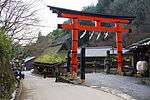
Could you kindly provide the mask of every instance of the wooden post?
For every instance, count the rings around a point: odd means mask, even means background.
[[[69,49],[67,52],[67,73],[71,72],[70,71],[70,66],[71,56],[70,58],[71,51]]]
[[[111,63],[110,58],[111,60],[110,56],[110,52],[111,51],[107,50],[107,56],[106,60],[105,67],[106,74],[109,74],[110,73]]]
[[[81,54],[80,59],[80,63],[81,75],[81,79],[82,83],[85,82],[85,65],[86,67],[85,62],[85,48],[83,48],[85,47],[81,48]]]

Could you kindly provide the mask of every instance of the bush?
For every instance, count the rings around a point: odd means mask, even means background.
[[[0,30],[0,99],[4,100],[2,99],[5,99],[6,100],[11,98],[11,94],[13,91],[15,87],[15,79],[11,70],[10,63],[10,57],[12,52],[11,51],[12,47],[11,45],[11,41],[5,33],[4,31]]]
[[[11,42],[7,35],[2,31],[0,29],[0,56],[9,57],[10,56],[12,47],[11,46]]]

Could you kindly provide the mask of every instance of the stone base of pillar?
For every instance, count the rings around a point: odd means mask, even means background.
[[[125,74],[125,72],[121,71],[117,71],[118,74],[122,76],[126,75]]]
[[[81,84],[85,83],[85,80],[82,79],[81,82]]]
[[[76,80],[77,78],[77,73],[73,71],[70,76],[70,80]]]

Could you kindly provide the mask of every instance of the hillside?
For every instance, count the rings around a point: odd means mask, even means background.
[[[95,6],[89,6],[84,8],[83,11],[85,11],[89,12],[94,11],[96,13],[108,14],[115,15],[130,16],[134,16],[136,17],[133,22],[129,25],[128,26],[131,30],[132,28],[132,33],[124,33],[123,36],[123,43],[124,47],[128,46],[129,45],[145,38],[149,38],[150,36],[150,5],[150,1],[148,0],[99,0],[97,5]],[[115,35],[109,34],[110,35],[109,38],[105,39],[93,40],[93,41],[89,43],[92,46],[97,45],[95,46],[110,45],[114,46],[115,44]]]

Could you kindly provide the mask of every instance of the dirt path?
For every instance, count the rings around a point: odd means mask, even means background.
[[[81,86],[69,84],[63,83],[55,83],[55,79],[53,78],[48,78],[44,79],[44,78],[32,75],[28,75],[22,82],[23,83],[23,87],[22,92],[20,98],[20,100],[123,100],[122,98],[106,93],[102,91],[101,91],[88,87]]]

